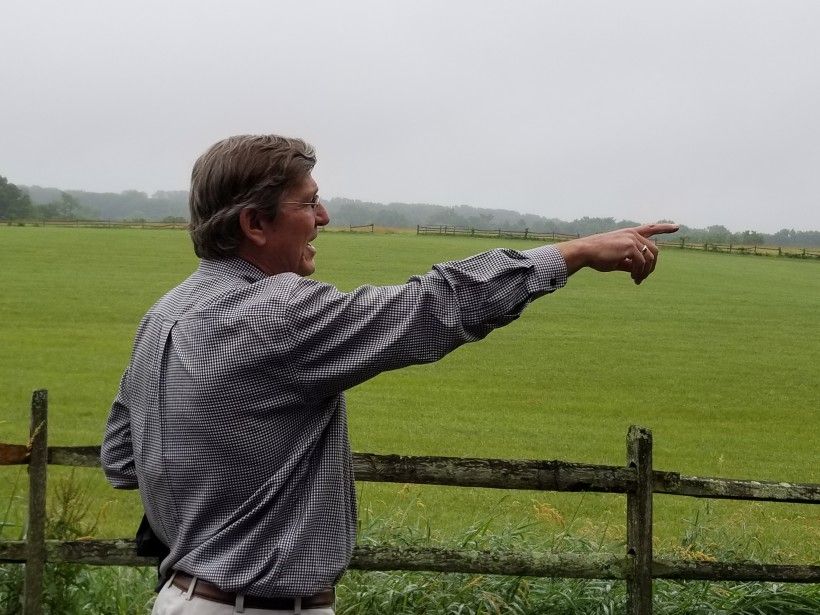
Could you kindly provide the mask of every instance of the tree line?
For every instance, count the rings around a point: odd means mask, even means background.
[[[478,208],[466,205],[451,207],[421,203],[377,203],[344,198],[331,198],[326,203],[331,216],[331,226],[372,225],[397,228],[414,228],[418,225],[432,226],[443,225],[481,229],[528,230],[534,233],[590,234],[637,225],[638,221],[601,217],[583,217],[570,221],[507,210]],[[69,220],[88,219],[183,222],[188,218],[188,191],[160,191],[150,194],[130,189],[119,193],[102,193],[31,186],[16,186],[0,175],[0,220],[51,219]],[[723,226],[715,225],[703,229],[681,225],[680,231],[672,237],[685,237],[688,241],[699,243],[811,247],[820,246],[820,231],[800,231],[784,228],[772,234],[748,230],[733,232]]]
[[[523,230],[528,228],[531,233],[550,233],[587,235],[615,229],[636,226],[641,222],[626,219],[618,220],[611,217],[583,217],[570,221],[527,214],[505,209],[481,209],[465,205],[450,207],[427,204],[390,203],[385,204],[333,197],[327,202],[332,224],[347,226],[374,224],[378,226],[401,228],[414,228],[418,225],[427,226],[442,225],[481,229]],[[704,228],[696,228],[682,224],[677,234],[665,236],[664,240],[684,238],[693,243],[811,247],[820,246],[820,231],[799,231],[785,228],[772,234],[749,230],[734,233],[724,226],[715,225]],[[658,222],[673,222],[666,219]]]

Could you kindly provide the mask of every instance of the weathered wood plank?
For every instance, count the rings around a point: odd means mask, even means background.
[[[372,482],[401,482],[423,484],[563,491],[607,491],[613,486],[612,492],[625,493],[634,483],[634,472],[623,467],[582,464],[558,461],[467,459],[440,457],[418,457],[356,453],[352,456],[357,480]],[[820,484],[761,481],[689,476],[675,472],[657,471],[653,473],[654,493],[706,498],[785,502],[790,503],[820,503]],[[99,467],[100,446],[67,447],[49,447],[49,464],[60,465]],[[28,448],[24,445],[0,444],[0,465],[28,463]],[[463,475],[474,471],[478,474],[473,477]],[[419,460],[419,467],[414,469],[415,460]]]
[[[136,546],[134,540],[118,539],[111,540],[46,541],[47,561],[54,562],[109,566],[156,566],[156,558],[136,555]],[[17,563],[24,562],[26,558],[26,541],[8,541],[0,543],[0,562],[9,563]]]
[[[100,446],[74,446],[70,447],[54,446],[49,448],[49,455],[48,459],[50,464],[83,467],[100,467]]]
[[[652,459],[652,436],[649,430],[634,425],[629,428],[627,439],[627,464],[637,472],[637,482],[635,490],[627,494],[627,591],[627,612],[631,615],[652,615],[652,564],[653,560],[652,541],[653,522],[652,515],[653,478]]]
[[[354,551],[351,568],[362,570],[403,570],[522,576],[601,579],[624,579],[627,562],[624,558],[609,554],[537,553],[458,550],[429,547],[399,547],[375,545],[358,545]]]
[[[471,551],[429,547],[400,547],[377,545],[360,545],[355,548],[350,568],[365,570],[406,570],[525,576],[544,576],[572,578],[624,579],[625,558],[607,554],[570,554]],[[49,561],[91,565],[152,566],[156,564],[155,558],[137,556],[133,540],[85,540],[81,541],[47,541],[47,556]],[[23,562],[26,556],[25,543],[21,541],[0,542],[0,562]]]
[[[788,503],[820,503],[820,484],[776,482],[688,476],[673,472],[654,471],[654,492],[703,498],[772,501]]]
[[[25,445],[20,445],[0,443],[0,465],[14,465],[29,464],[29,448]]]
[[[560,461],[516,460],[441,457],[416,457],[357,453],[353,457],[355,478],[360,481],[413,483],[509,489],[519,489],[565,491],[590,491],[624,493],[634,485],[634,472],[624,467],[579,464]]]
[[[656,560],[653,564],[653,577],[659,579],[726,581],[735,581],[739,582],[754,581],[804,583],[820,583],[820,565],[782,565],[736,562],[721,562],[666,560]]]
[[[0,563],[24,563],[26,560],[26,545],[25,541],[0,541]]]
[[[23,615],[40,615],[42,611],[42,597],[43,577],[46,558],[45,537],[46,506],[47,456],[47,413],[48,399],[46,390],[35,390],[32,396],[31,410],[29,477],[28,523],[26,533],[27,554],[25,569],[23,597]]]
[[[624,493],[634,485],[634,473],[625,467],[582,464],[551,460],[518,460],[436,457],[419,457],[355,453],[352,458],[356,480],[374,482],[391,482],[496,488],[566,491],[590,491]],[[94,467],[99,466],[100,447],[96,446],[80,447],[49,447],[49,462],[53,464]]]
[[[463,551],[439,548],[398,547],[379,545],[358,545],[354,551],[351,568],[362,570],[409,570],[565,578],[626,579],[627,562],[625,558],[607,554],[501,553],[497,552]],[[804,565],[781,565],[660,559],[652,562],[653,577],[664,579],[750,581],[820,583],[820,566]],[[90,540],[66,542],[46,541],[47,561],[96,565],[155,566],[155,558],[136,556],[134,540]],[[26,561],[26,546],[24,541],[0,542],[0,563],[20,563]]]

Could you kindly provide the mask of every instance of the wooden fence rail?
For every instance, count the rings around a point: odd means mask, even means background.
[[[820,259],[820,250],[794,246],[789,247],[775,246],[746,245],[740,244],[709,242],[694,242],[685,237],[675,240],[656,240],[655,243],[661,246],[674,247],[686,249],[742,254],[750,254],[768,256],[784,256],[803,259],[812,258]]]
[[[694,242],[685,237],[674,240],[655,240],[655,243],[661,246],[726,253],[749,254],[772,256],[784,256],[807,259],[820,259],[820,250],[800,247],[764,246],[755,245],[727,244],[711,242]],[[417,235],[429,234],[522,239],[557,242],[566,241],[580,237],[578,234],[566,234],[551,232],[535,232],[528,230],[483,229],[445,225],[417,225]]]
[[[44,219],[30,218],[32,219],[6,220],[2,221],[8,226],[21,226],[79,228],[105,228],[109,229],[116,228],[139,229],[165,229],[186,230],[189,222],[179,219],[172,221],[162,221],[142,219],[119,220],[105,219]]]
[[[674,472],[657,471],[652,468],[652,436],[650,430],[632,425],[627,436],[627,462],[625,466],[590,465],[553,460],[542,461],[384,455],[355,453],[352,460],[357,481],[413,483],[491,488],[627,494],[627,547],[625,555],[599,554],[492,552],[462,549],[357,545],[350,566],[362,570],[407,570],[546,577],[626,580],[629,615],[644,615],[652,613],[652,580],[657,579],[820,583],[820,565],[786,565],[654,559],[652,549],[652,505],[654,493],[706,498],[820,504],[820,484],[800,484],[687,476]],[[25,445],[0,443],[0,465],[28,464],[29,468],[29,511],[25,541],[0,541],[0,562],[26,564],[23,606],[25,615],[42,613],[42,587],[45,562],[129,566],[155,566],[155,559],[137,556],[133,539],[60,541],[44,540],[46,479],[46,464],[91,467],[99,467],[99,446],[47,447],[47,391],[39,390],[33,393],[30,443]]]
[[[490,237],[520,239],[527,239],[543,241],[559,242],[579,238],[579,234],[565,234],[553,232],[533,232],[528,229],[520,230],[496,229],[480,229],[472,227],[462,227],[446,225],[417,225],[417,235],[426,234],[453,235],[479,237]]]

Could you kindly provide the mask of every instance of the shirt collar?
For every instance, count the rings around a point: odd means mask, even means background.
[[[206,276],[224,276],[239,277],[250,283],[255,283],[267,277],[265,273],[249,262],[239,257],[228,257],[217,259],[200,259],[198,270]]]

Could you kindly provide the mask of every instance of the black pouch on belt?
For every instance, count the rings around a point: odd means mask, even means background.
[[[169,548],[157,537],[147,519],[147,517],[144,513],[135,537],[136,549],[136,553],[140,556],[157,557],[157,568],[158,580],[157,591],[159,591],[164,583],[165,579],[161,576],[159,568],[162,561],[167,557],[170,552]]]

